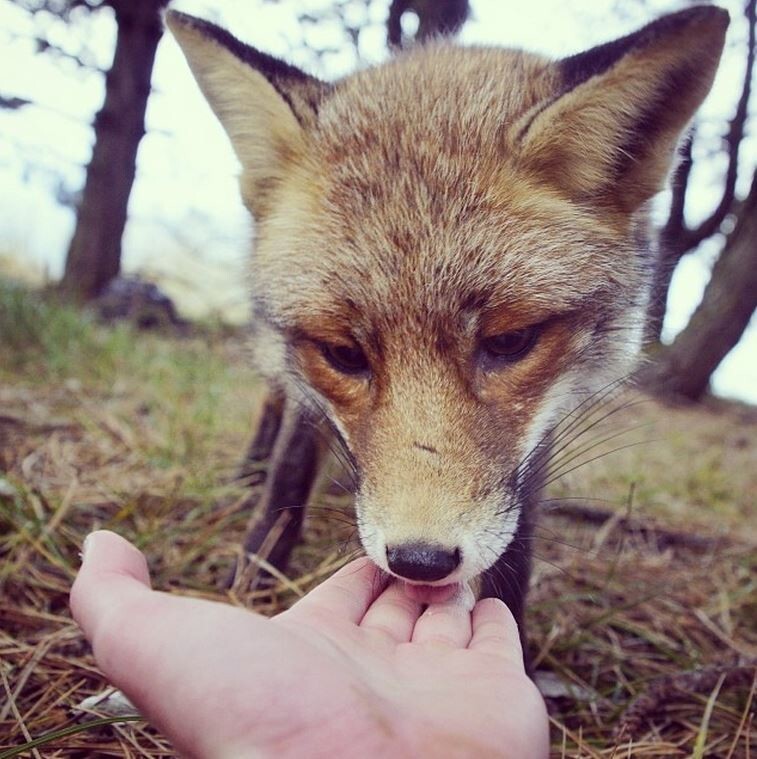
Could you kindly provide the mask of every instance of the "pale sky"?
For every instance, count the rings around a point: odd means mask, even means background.
[[[188,314],[217,310],[238,321],[247,317],[244,265],[251,227],[237,195],[237,165],[223,133],[202,98],[174,41],[167,34],[159,46],[147,119],[149,130],[141,145],[124,246],[124,269],[156,278]],[[26,97],[39,104],[17,112],[0,111],[0,257],[13,257],[53,278],[60,275],[74,214],[55,201],[59,176],[70,191],[81,186],[92,142],[91,119],[103,100],[103,77],[79,70],[72,63],[46,55],[35,55],[30,37],[42,30],[56,43],[72,53],[79,53],[82,36],[88,41],[88,54],[102,69],[109,65],[115,30],[109,10],[78,20],[75,33],[57,19],[40,17],[32,21],[8,0],[0,0],[0,65],[13,76],[3,77],[2,94]],[[389,0],[371,3],[370,18],[361,0],[348,5],[351,22],[363,25],[358,62],[338,23],[330,21],[305,29],[295,21],[298,12],[330,7],[330,0],[280,0],[276,4],[233,0],[176,0],[171,6],[213,20],[260,49],[289,59],[323,78],[333,78],[385,58],[385,20]],[[528,4],[486,0],[472,0],[473,14],[460,35],[462,42],[520,47],[559,57],[625,34],[662,13],[682,7],[674,0],[624,1],[622,15],[610,11],[612,0],[567,3],[562,0],[532,0]],[[724,129],[723,118],[731,115],[742,83],[744,26],[740,0],[718,3],[729,9],[734,20],[729,34],[733,49],[726,54],[712,93],[702,110],[700,155],[715,154]],[[713,243],[699,253],[686,257],[676,273],[664,331],[668,340],[683,327],[699,301],[718,247]],[[748,334],[715,373],[715,390],[722,394],[757,401],[757,329],[753,323]],[[692,221],[702,217],[717,203],[724,162],[718,155],[697,163],[696,191],[687,210]],[[752,129],[744,147],[745,165],[752,169],[757,161],[757,140]],[[305,42],[312,48],[333,50],[319,60],[303,46]],[[752,171],[743,171],[742,193]]]

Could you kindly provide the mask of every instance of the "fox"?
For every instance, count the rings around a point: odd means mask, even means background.
[[[355,511],[360,543],[369,558],[420,603],[445,602],[471,586],[479,597],[497,596],[507,604],[522,632],[537,507],[553,444],[585,407],[630,376],[641,352],[657,247],[649,207],[670,178],[687,127],[712,86],[730,17],[717,6],[697,6],[661,17],[627,36],[559,60],[515,49],[461,45],[441,37],[399,52],[385,62],[329,83],[239,41],[224,28],[171,9],[165,18],[203,94],[228,135],[241,167],[240,195],[255,224],[250,266],[253,362],[272,390],[250,456],[273,460],[245,548],[258,551],[278,524],[281,549],[272,563],[285,562],[324,455],[315,427],[339,444],[355,481]]]

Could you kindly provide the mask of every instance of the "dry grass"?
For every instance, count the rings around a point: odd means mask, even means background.
[[[343,562],[348,529],[316,508],[288,577],[271,589],[246,592],[222,589],[248,519],[242,507],[246,492],[229,477],[245,447],[262,389],[246,365],[239,339],[212,332],[186,339],[134,334],[124,327],[110,332],[53,309],[43,317],[33,311],[34,334],[19,335],[15,349],[0,339],[0,718],[0,754],[68,728],[86,728],[23,751],[23,756],[174,756],[167,742],[144,722],[98,725],[73,709],[83,699],[107,686],[67,610],[67,597],[83,537],[94,527],[113,528],[136,542],[148,554],[156,586],[248,606],[267,614],[280,610]],[[610,432],[656,420],[658,429],[629,432],[632,439],[659,439],[594,462],[554,483],[541,522],[529,617],[531,644],[552,716],[555,757],[747,757],[757,742],[754,714],[757,643],[756,545],[753,508],[757,491],[754,409],[720,403],[697,409],[664,409],[651,402],[627,408],[609,418]],[[327,494],[321,498],[349,514],[349,503]],[[626,444],[627,435],[604,444],[611,448]]]

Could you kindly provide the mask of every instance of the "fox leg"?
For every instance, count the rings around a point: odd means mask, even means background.
[[[261,416],[254,436],[251,442],[244,460],[240,467],[237,477],[251,487],[261,484],[266,478],[265,471],[261,465],[270,458],[281,426],[285,401],[284,393],[272,389],[266,398]],[[251,508],[257,501],[257,497],[253,497],[254,503],[249,504]]]
[[[290,553],[299,540],[305,509],[323,459],[324,447],[320,439],[321,433],[296,404],[274,391],[266,402],[257,433],[251,445],[245,464],[246,470],[253,478],[252,467],[268,457],[268,466],[261,492],[249,498],[254,511],[244,543],[245,553],[258,555],[278,569],[285,569]]]

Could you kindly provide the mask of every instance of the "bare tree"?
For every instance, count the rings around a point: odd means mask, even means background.
[[[707,391],[711,376],[722,360],[740,339],[757,307],[757,174],[755,174],[750,193],[741,205],[736,222],[716,263],[702,300],[686,327],[667,348],[662,349],[652,364],[640,375],[647,386],[660,394],[697,400]]]
[[[97,12],[104,8],[113,9],[117,26],[117,39],[112,63],[105,76],[105,101],[94,121],[94,140],[92,156],[86,171],[85,185],[77,208],[75,230],[68,249],[62,288],[69,296],[82,301],[95,297],[120,270],[121,242],[126,222],[128,202],[135,176],[137,149],[145,132],[144,117],[151,88],[151,78],[156,50],[163,32],[161,11],[169,0],[13,0],[32,15],[43,12],[55,15],[70,23],[76,12]],[[51,53],[74,60],[80,67],[93,68],[84,58],[64,51],[42,36],[35,39],[38,52]],[[3,99],[0,106],[14,108],[24,106],[15,99]]]
[[[151,78],[155,55],[163,30],[160,12],[168,0],[107,0],[115,13],[117,25],[117,38],[113,62],[106,76],[104,104],[94,120],[94,145],[77,214],[75,230],[68,250],[62,287],[66,293],[79,300],[86,300],[96,296],[109,281],[120,272],[121,242],[126,222],[128,202],[135,176],[137,151],[141,139],[145,132],[144,117],[151,88]]]
[[[742,286],[752,281],[756,266],[754,245],[747,236],[755,232],[753,217],[757,214],[754,185],[748,198],[740,203],[736,195],[740,151],[748,119],[755,59],[756,10],[757,0],[746,0],[745,15],[748,26],[745,72],[739,100],[723,141],[728,161],[720,200],[711,214],[695,227],[688,226],[685,219],[685,210],[693,163],[691,137],[687,143],[672,185],[672,200],[668,218],[661,231],[661,253],[654,283],[649,313],[649,336],[653,346],[659,342],[672,274],[683,256],[697,249],[701,243],[722,231],[725,222],[735,220],[735,227],[727,239],[701,304],[687,326],[671,346],[655,349],[651,362],[639,374],[640,383],[657,394],[684,396],[694,401],[707,391],[710,377],[724,357],[739,341],[755,308],[755,294]],[[744,266],[739,275],[738,266]]]

